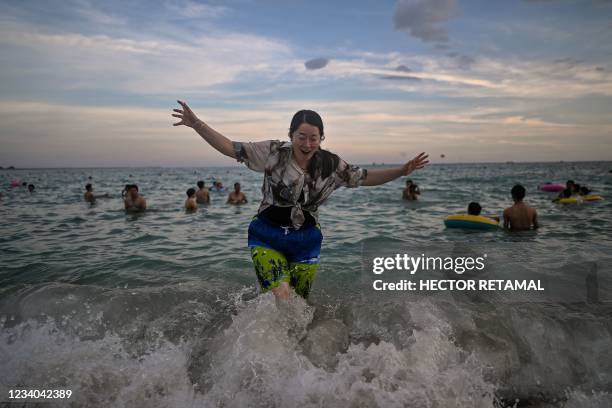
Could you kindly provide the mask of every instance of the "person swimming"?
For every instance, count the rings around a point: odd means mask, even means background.
[[[210,202],[210,197],[208,189],[205,186],[205,182],[203,181],[199,181],[197,182],[198,190],[195,194],[196,196],[196,202],[200,204],[209,204]]]
[[[557,202],[562,199],[572,197],[572,191],[570,188],[566,188],[562,191],[561,191],[558,197],[552,200],[553,202]]]
[[[505,209],[503,214],[504,222],[504,228],[514,231],[522,230],[537,229],[539,226],[537,218],[537,211],[533,208],[526,205],[523,201],[526,194],[525,188],[522,185],[518,184],[512,188],[511,193],[514,203],[512,206]]]
[[[575,188],[575,184],[574,180],[567,180],[566,183],[566,188],[559,193],[558,198],[568,198],[566,191],[569,191],[569,197],[574,194]]]
[[[468,215],[479,216],[481,215],[482,208],[480,204],[477,202],[470,202],[468,205],[467,211]],[[493,219],[499,222],[499,220],[500,220],[498,216],[485,216],[485,217]]]
[[[480,204],[476,202],[470,202],[468,206],[468,214],[470,215],[479,216],[481,212],[482,208]]]
[[[184,205],[185,209],[189,211],[193,211],[197,210],[196,196],[196,192],[194,188],[190,188],[186,191],[187,197],[187,198]]]
[[[234,191],[229,193],[227,201],[227,203],[232,204],[243,204],[248,202],[246,197],[244,193],[242,191],[241,193],[241,188],[240,183],[235,183],[234,186]]]
[[[249,225],[248,242],[257,278],[263,292],[270,291],[279,299],[288,299],[292,288],[299,295],[305,298],[309,295],[320,260],[320,251],[323,238],[318,220],[318,209],[337,188],[380,185],[424,167],[428,162],[426,153],[422,153],[400,167],[370,171],[349,164],[335,154],[319,147],[325,137],[322,119],[316,112],[309,110],[298,111],[292,118],[288,135],[289,141],[270,140],[258,142],[235,142],[216,131],[198,118],[184,101],[178,101],[182,109],[174,109],[173,117],[180,118],[174,126],[186,126],[195,130],[205,141],[222,154],[242,162],[250,169],[265,174],[262,190],[263,196],[257,215]]]
[[[90,182],[85,187],[86,191],[84,194],[84,199],[85,201],[93,204],[98,198],[108,198],[110,194],[106,193],[101,195],[94,195],[93,192],[93,188]]]
[[[218,181],[214,181],[213,184],[213,185],[210,189],[211,192],[225,192],[227,189],[223,186],[222,182]]]
[[[418,200],[418,195],[420,195],[420,190],[418,185],[414,184],[412,180],[408,179],[407,181],[406,179],[406,186],[402,194],[402,199],[405,200],[411,201]]]
[[[146,210],[147,205],[145,198],[140,195],[138,187],[136,184],[130,184],[126,186],[126,192],[124,200],[124,206],[126,211],[131,212],[140,212]]]

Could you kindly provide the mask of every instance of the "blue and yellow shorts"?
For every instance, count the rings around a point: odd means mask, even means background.
[[[319,225],[306,227],[296,230],[290,227],[280,227],[269,223],[256,216],[249,226],[248,235],[248,244],[258,280],[263,292],[268,291],[279,286],[281,282],[288,282],[295,290],[298,295],[307,298],[313,283],[319,263],[321,246],[323,237]]]

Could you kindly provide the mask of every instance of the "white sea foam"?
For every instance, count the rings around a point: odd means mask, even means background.
[[[351,344],[346,351],[337,356],[337,365],[327,369],[315,366],[303,352],[300,343],[308,334],[307,330],[313,318],[313,309],[298,298],[279,306],[270,293],[242,304],[228,326],[216,332],[211,339],[198,344],[194,339],[173,343],[160,337],[136,354],[124,346],[126,339],[110,331],[101,338],[87,340],[61,330],[62,325],[50,318],[45,322],[30,320],[2,330],[0,337],[2,364],[0,371],[4,396],[9,388],[70,388],[73,392],[72,401],[75,406],[161,407],[208,406],[240,407],[249,406],[426,406],[449,406],[492,407],[494,386],[485,382],[478,362],[458,349],[448,338],[448,328],[429,322],[427,330],[416,333],[412,347],[400,349],[385,340],[375,344]]]
[[[223,309],[228,313],[225,320],[202,331],[186,326],[209,323],[209,319],[196,319],[185,311],[193,302],[180,303],[167,313],[167,318],[159,317],[151,321],[144,335],[134,335],[142,326],[142,319],[135,316],[132,331],[125,321],[114,327],[101,324],[109,319],[99,309],[100,305],[88,305],[81,320],[49,317],[45,320],[29,318],[15,325],[7,319],[0,321],[0,393],[7,395],[7,389],[71,389],[73,406],[163,407],[220,406],[226,407],[321,406],[347,407],[364,406],[407,407],[499,407],[496,395],[538,398],[540,406],[560,408],[610,406],[610,394],[603,392],[584,392],[585,386],[565,391],[556,385],[567,381],[560,372],[547,380],[542,373],[546,367],[563,367],[564,362],[535,359],[526,367],[520,367],[518,347],[508,348],[511,343],[489,333],[481,338],[473,316],[453,306],[437,304],[427,299],[404,304],[370,305],[359,302],[351,308],[361,317],[345,323],[329,316],[314,321],[315,309],[296,297],[286,303],[277,303],[271,293],[245,301],[244,291],[239,291]],[[530,353],[545,352],[538,346],[546,338],[562,335],[561,329],[542,317],[543,328],[537,328],[529,335],[519,333]],[[530,317],[522,311],[508,321],[527,326]],[[86,327],[107,328],[92,337]],[[469,340],[457,338],[458,330],[471,334]],[[382,314],[377,322],[374,312]],[[373,335],[367,340],[363,333]]]

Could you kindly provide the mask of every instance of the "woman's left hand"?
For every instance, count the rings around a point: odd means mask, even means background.
[[[415,170],[421,169],[425,167],[425,165],[429,163],[428,156],[424,151],[417,156],[405,164],[402,168],[402,176],[406,176],[411,173]]]

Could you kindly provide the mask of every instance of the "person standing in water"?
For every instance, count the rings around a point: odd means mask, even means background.
[[[406,179],[406,186],[402,194],[402,199],[405,200],[411,201],[418,200],[418,195],[420,195],[420,190],[418,186],[419,185],[414,184],[412,180],[408,179],[407,181]]]
[[[197,210],[196,196],[196,192],[194,188],[189,188],[186,192],[187,198],[184,204],[184,208],[188,211],[193,211]]]
[[[96,199],[101,198],[108,198],[110,197],[108,193],[107,193],[100,195],[94,195],[93,190],[93,186],[89,182],[85,187],[86,191],[84,194],[84,200],[92,204],[95,203]]]
[[[533,208],[526,205],[523,201],[526,194],[525,188],[522,185],[518,184],[512,188],[511,193],[514,203],[511,207],[506,208],[503,213],[504,224],[504,228],[514,231],[534,229],[537,229],[539,226],[537,218],[537,211]]]
[[[137,184],[126,185],[126,192],[124,200],[124,207],[127,212],[140,212],[145,211],[147,206],[145,198],[139,194],[139,190]]]
[[[301,110],[294,115],[289,128],[289,141],[270,140],[259,142],[240,142],[232,141],[213,129],[197,117],[185,102],[178,101],[182,109],[174,109],[172,116],[181,119],[172,126],[182,125],[193,128],[202,138],[220,153],[244,163],[250,169],[265,174],[262,188],[263,198],[256,216],[250,224],[248,232],[248,244],[259,283],[263,292],[271,290],[278,299],[288,299],[292,288],[303,298],[308,297],[318,267],[321,244],[323,238],[318,220],[318,208],[336,188],[380,185],[409,174],[418,169],[422,169],[428,162],[426,153],[422,153],[402,166],[393,168],[368,171],[359,167],[350,165],[335,154],[319,147],[325,137],[322,119],[315,111]]]
[[[210,202],[210,198],[208,188],[205,187],[205,182],[201,180],[197,182],[198,189],[195,194],[196,196],[196,202],[199,204],[209,204]]]
[[[229,193],[227,201],[227,203],[232,204],[238,205],[240,204],[244,204],[248,202],[246,197],[244,193],[242,191],[241,193],[241,188],[240,183],[235,183],[234,186],[234,191]]]

